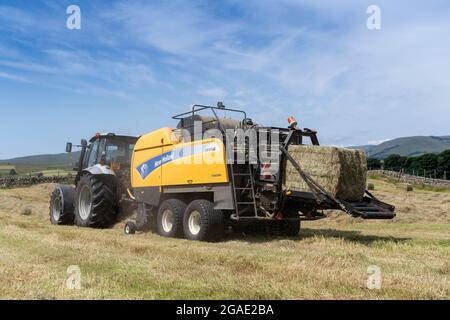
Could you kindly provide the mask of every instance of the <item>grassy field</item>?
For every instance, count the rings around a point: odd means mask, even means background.
[[[54,166],[32,165],[21,164],[13,165],[6,165],[0,164],[0,176],[9,176],[10,169],[15,169],[17,176],[30,176],[30,175],[34,176],[41,173],[45,176],[65,176],[70,173],[75,174],[71,167],[63,166]]]
[[[43,185],[20,189],[0,190],[0,298],[29,299],[111,299],[122,298],[171,299],[175,298],[204,299],[230,298],[235,299],[450,299],[450,191],[437,191],[418,190],[406,192],[403,185],[379,179],[370,179],[375,186],[374,194],[398,207],[398,217],[392,221],[363,221],[334,213],[328,218],[320,221],[303,223],[300,236],[288,239],[230,233],[221,243],[201,243],[178,239],[163,238],[151,233],[128,236],[122,234],[123,222],[108,230],[83,229],[75,227],[52,226],[48,221],[48,198],[53,186]],[[67,268],[71,265],[78,265],[81,270],[81,290],[66,289]],[[371,264],[381,268],[382,282],[381,289],[367,289],[366,284],[368,276],[367,269]]]
[[[6,165],[0,164],[0,177],[3,176],[10,175],[11,171],[16,171],[16,167],[13,165]]]

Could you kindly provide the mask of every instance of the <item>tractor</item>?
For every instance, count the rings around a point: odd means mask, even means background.
[[[88,143],[85,139],[81,139],[81,144],[76,146],[81,148],[79,161],[74,169],[77,171],[74,185],[58,185],[52,193],[50,203],[50,220],[52,224],[61,225],[68,225],[75,224],[81,227],[108,228],[115,223],[121,209],[133,203],[128,191],[131,159],[133,150],[138,137],[121,135],[110,133],[101,134],[97,133]],[[66,152],[72,152],[73,144],[69,142],[66,145]]]

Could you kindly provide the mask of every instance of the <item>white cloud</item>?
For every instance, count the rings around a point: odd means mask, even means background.
[[[382,15],[382,30],[374,32],[366,29],[366,7],[372,3],[348,0],[340,1],[293,0],[269,1],[251,0],[245,1],[229,0],[218,5],[214,2],[202,3],[190,1],[163,2],[127,1],[105,6],[89,14],[90,19],[81,32],[66,42],[67,35],[53,28],[54,20],[45,26],[38,27],[39,36],[45,44],[46,59],[2,58],[0,65],[8,68],[8,74],[15,74],[10,70],[19,70],[27,76],[51,75],[53,81],[63,86],[65,77],[70,76],[70,85],[82,89],[86,80],[97,88],[95,92],[120,92],[119,97],[136,97],[135,101],[149,98],[167,101],[167,105],[192,104],[200,96],[215,101],[225,99],[225,105],[244,107],[257,122],[269,125],[285,125],[287,115],[296,115],[302,126],[315,128],[326,143],[344,145],[362,144],[366,141],[378,142],[380,136],[436,135],[447,134],[450,98],[450,82],[449,45],[450,23],[444,1],[411,5],[406,1],[378,1]],[[0,7],[0,12],[10,16],[1,19],[23,35],[38,20],[21,12]],[[229,16],[219,9],[228,4],[238,14]],[[2,44],[0,52],[15,52]],[[96,44],[91,51],[89,44]]]
[[[227,93],[225,89],[224,88],[216,87],[212,87],[210,88],[203,88],[198,90],[197,93],[202,96],[212,98],[219,99],[224,99],[227,95]]]
[[[12,74],[11,74],[4,72],[0,71],[0,78],[7,79],[5,80],[9,80],[26,83],[30,83],[32,82],[23,77]]]
[[[141,43],[148,45],[168,53],[183,56],[200,56],[209,55],[214,48],[214,43],[228,39],[235,32],[240,29],[234,22],[219,20],[215,19],[209,15],[199,6],[190,1],[183,1],[163,2],[165,1],[151,2],[135,1],[116,4],[113,9],[104,13],[104,16],[118,23],[122,26],[125,33],[132,36]]]
[[[378,145],[384,142],[386,142],[391,140],[393,139],[382,139],[380,140],[372,140],[367,142],[368,145]]]

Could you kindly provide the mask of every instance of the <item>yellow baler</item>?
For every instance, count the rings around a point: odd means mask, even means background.
[[[183,142],[181,136],[177,133],[177,129],[166,128],[162,128],[139,138],[136,144],[132,160],[132,164],[133,168],[131,176],[131,186],[135,189],[137,194],[145,194],[145,188],[156,187],[162,191],[163,187],[172,186],[185,186],[215,184],[225,183],[229,183],[225,155],[225,149],[221,140],[214,138],[204,140],[189,142]]]
[[[233,195],[226,162],[224,144],[220,139],[212,138],[201,140],[184,142],[179,129],[169,128],[162,128],[140,137],[135,146],[132,159],[131,170],[131,185],[135,199],[141,204],[140,208],[141,216],[149,215],[142,207],[150,208],[150,211],[156,215],[156,224],[161,235],[168,236],[179,236],[186,232],[191,235],[191,239],[212,239],[220,235],[221,231],[214,228],[201,234],[182,230],[182,219],[188,204],[207,206],[214,206],[206,210],[218,213],[218,210],[233,210]],[[195,217],[196,221],[191,221],[191,225],[196,224],[199,230],[201,223],[202,213]],[[200,207],[200,211],[204,208]]]
[[[194,105],[192,111],[175,116],[179,122],[177,128],[162,128],[142,136],[138,139],[133,152],[130,171],[131,196],[139,204],[137,224],[130,222],[126,224],[125,233],[132,233],[137,230],[143,230],[150,225],[155,225],[160,235],[172,237],[184,237],[195,240],[212,240],[220,238],[227,226],[259,221],[280,235],[293,236],[298,234],[301,220],[316,220],[324,217],[320,210],[337,209],[363,219],[391,219],[395,216],[394,207],[378,200],[369,193],[361,201],[351,202],[337,198],[328,192],[302,170],[301,166],[289,152],[289,146],[303,145],[303,138],[310,138],[312,145],[318,147],[319,143],[315,131],[307,129],[297,129],[295,121],[291,121],[289,128],[266,127],[255,125],[243,111],[227,108]],[[298,174],[305,182],[308,189],[304,191],[290,190],[283,183],[287,174]],[[243,120],[224,119],[217,116],[217,111],[242,113]],[[267,147],[275,157],[274,163],[262,157],[260,151]],[[240,131],[248,135],[244,144],[238,144]],[[214,117],[199,116],[198,112],[206,110],[212,112]],[[250,147],[250,136],[253,132],[257,138],[257,144]],[[285,171],[287,162],[294,168],[289,172]],[[196,135],[198,121],[201,125],[200,135]],[[258,157],[250,160],[250,153]]]

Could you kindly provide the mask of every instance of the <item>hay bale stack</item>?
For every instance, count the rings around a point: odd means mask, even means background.
[[[313,178],[317,183],[334,196],[340,199],[350,201],[361,201],[365,191],[367,166],[365,153],[359,150],[331,147],[300,145],[290,145],[289,152],[296,161],[300,164],[301,168]],[[285,179],[284,184],[287,189],[295,191],[303,191],[310,192],[310,189],[289,161],[287,161]]]

